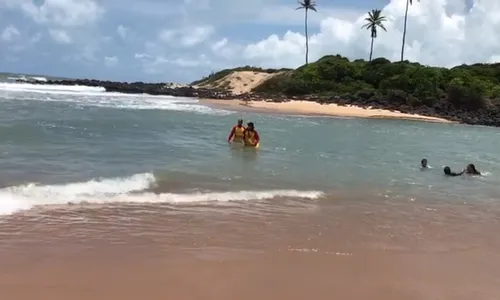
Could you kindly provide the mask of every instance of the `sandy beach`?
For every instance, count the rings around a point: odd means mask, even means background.
[[[247,102],[240,100],[200,99],[200,102],[207,105],[221,108],[245,111],[265,112],[291,114],[306,115],[313,115],[362,118],[373,118],[396,119],[413,120],[446,123],[454,123],[445,119],[404,113],[380,109],[369,109],[353,106],[342,106],[335,104],[320,104],[316,102],[299,100],[279,103],[262,101],[253,101]]]
[[[35,210],[2,218],[2,229],[0,233],[0,287],[3,299],[30,300],[70,299],[75,300],[200,299],[229,300],[322,299],[423,300],[491,300],[500,298],[499,281],[500,258],[499,254],[497,206],[491,206],[488,212],[479,205],[438,205],[385,203],[380,201],[363,202],[353,199],[314,202],[301,200],[293,201],[283,199],[250,203],[239,203],[223,206],[209,204],[180,207],[165,205],[141,205],[79,206]]]

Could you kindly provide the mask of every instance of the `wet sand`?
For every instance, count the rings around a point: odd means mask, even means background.
[[[278,113],[287,114],[315,116],[331,116],[344,117],[367,118],[392,119],[396,119],[420,121],[444,123],[455,123],[445,119],[435,117],[431,117],[413,114],[408,114],[389,110],[365,108],[354,106],[342,106],[335,104],[327,104],[323,105],[316,102],[295,100],[297,101],[281,102],[251,101],[247,102],[240,100],[201,99],[200,103],[219,108],[236,110],[241,111]]]
[[[278,199],[267,201],[174,206],[170,205],[151,205],[73,206],[33,210],[10,216],[0,217],[0,288],[3,299],[122,299],[244,299],[364,299],[385,300],[474,299],[500,299],[500,240],[498,236],[500,207],[493,203],[425,203],[375,198],[371,200],[350,199],[302,200]]]

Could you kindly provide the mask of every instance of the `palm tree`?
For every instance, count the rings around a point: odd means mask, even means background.
[[[305,27],[306,47],[306,66],[308,63],[308,54],[309,50],[308,41],[308,10],[311,10],[317,12],[315,0],[300,0],[297,2],[301,5],[295,10],[304,9],[305,11]]]
[[[404,58],[404,53],[405,43],[407,24],[407,18],[409,6],[413,4],[413,0],[406,0],[406,6],[404,22],[403,39],[402,43],[401,58],[401,62],[403,62]],[[419,2],[420,2],[420,0],[416,0]]]
[[[372,59],[373,49],[374,39],[377,38],[377,28],[379,27],[383,29],[385,31],[387,31],[384,25],[382,23],[386,21],[386,17],[381,14],[382,11],[378,9],[374,9],[370,12],[368,12],[368,17],[364,20],[368,22],[361,27],[371,31],[371,44],[369,60],[370,62]]]

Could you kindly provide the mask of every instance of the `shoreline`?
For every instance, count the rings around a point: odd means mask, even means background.
[[[469,111],[446,106],[413,108],[404,106],[405,113],[397,111],[398,106],[385,102],[376,104],[380,108],[369,108],[370,101],[363,99],[344,101],[337,99],[324,99],[311,95],[311,97],[288,99],[283,95],[273,95],[258,93],[235,93],[223,87],[168,84],[163,83],[119,82],[85,79],[75,79],[73,80],[53,80],[30,82],[30,84],[51,85],[77,85],[91,87],[103,87],[106,92],[112,92],[141,95],[142,94],[179,97],[198,99],[201,103],[209,106],[226,108],[230,110],[251,111],[265,113],[312,116],[392,119],[444,123],[476,125],[494,127],[500,127],[496,111],[483,110]],[[239,76],[237,84],[232,80],[223,81],[232,84],[232,89],[244,89],[239,86],[243,77]],[[245,91],[250,87],[243,84]],[[277,102],[266,102],[271,99]],[[249,105],[239,105],[244,103]],[[253,79],[253,83],[257,82]]]
[[[365,108],[351,105],[343,106],[336,104],[321,104],[317,102],[302,100],[294,100],[286,102],[246,101],[235,99],[226,100],[220,99],[207,99],[201,98],[198,102],[203,105],[235,111],[239,111],[263,113],[272,113],[298,115],[313,116],[338,117],[376,119],[390,119],[416,121],[421,121],[437,123],[443,123],[456,124],[457,122],[452,121],[442,118],[425,116],[416,114],[410,114],[382,109]]]

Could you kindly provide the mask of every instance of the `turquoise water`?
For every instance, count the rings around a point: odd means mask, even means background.
[[[0,83],[0,98],[2,109],[0,113],[0,163],[2,167],[0,178],[0,213],[8,214],[38,205],[63,204],[69,202],[181,202],[271,199],[278,197],[333,200],[340,197],[350,197],[355,201],[382,201],[387,198],[403,201],[449,201],[460,203],[471,201],[496,201],[500,170],[500,132],[492,128],[393,120],[345,119],[232,112],[201,105],[194,99],[104,93],[101,88],[46,86],[24,84]],[[259,150],[231,148],[226,141],[230,129],[239,117],[254,122],[262,140]],[[441,169],[445,164],[458,171],[471,161],[486,176],[446,178]],[[423,171],[419,169],[420,159],[428,158],[431,169]]]

